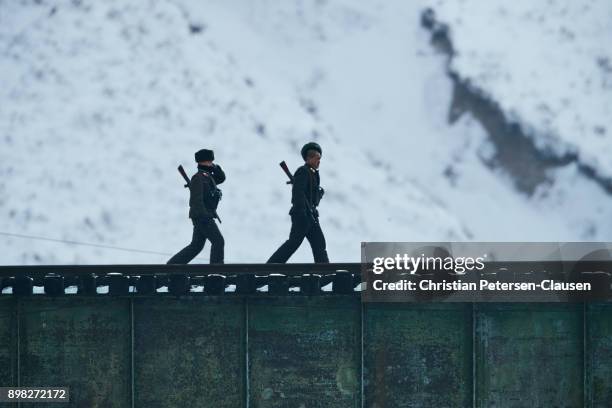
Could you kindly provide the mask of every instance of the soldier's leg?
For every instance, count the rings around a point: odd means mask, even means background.
[[[306,236],[311,246],[315,263],[329,263],[328,255],[326,249],[326,243],[325,238],[319,223],[317,221],[308,231]]]
[[[224,263],[224,239],[217,225],[214,220],[210,220],[206,227],[205,235],[211,243],[210,262],[212,264],[220,264]]]
[[[193,223],[194,225],[192,239],[191,243],[180,251],[169,260],[166,264],[187,264],[200,253],[204,246],[206,237],[205,238],[203,227],[201,223],[194,220]]]
[[[282,244],[272,255],[266,263],[285,263],[300,246],[310,226],[309,219],[305,216],[291,216],[292,224],[290,232],[289,239]]]

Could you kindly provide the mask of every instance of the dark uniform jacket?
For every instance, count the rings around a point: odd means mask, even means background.
[[[219,165],[212,167],[199,166],[199,171],[192,176],[190,183],[189,217],[193,219],[200,218],[213,218],[214,211],[212,199],[212,194],[216,189],[216,185],[225,181],[225,174]]]
[[[316,209],[321,198],[320,179],[318,170],[312,168],[306,164],[298,168],[294,174],[294,180],[292,190],[292,207],[289,213],[291,215],[309,215],[318,216]]]

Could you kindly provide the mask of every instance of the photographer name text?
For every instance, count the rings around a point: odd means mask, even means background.
[[[374,280],[372,283],[373,290],[378,291],[485,291],[535,291],[539,290],[544,291],[591,291],[591,284],[584,282],[560,282],[547,279],[543,280],[539,283],[531,282],[511,282],[493,281],[481,279],[477,282],[464,282],[460,280],[452,281],[437,281],[425,279],[418,282],[404,279],[396,282],[385,282],[382,280]]]

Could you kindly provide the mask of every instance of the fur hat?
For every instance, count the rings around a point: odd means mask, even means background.
[[[209,161],[213,161],[214,159],[214,153],[212,150],[202,149],[195,153],[195,161],[198,162]]]
[[[318,152],[322,155],[322,150],[319,144],[318,144],[314,142],[309,142],[302,147],[301,151],[301,155],[304,160],[306,160],[307,156],[307,152],[310,150],[314,150]]]

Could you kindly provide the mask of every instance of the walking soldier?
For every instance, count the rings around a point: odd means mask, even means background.
[[[167,264],[187,264],[201,252],[207,238],[211,243],[210,264],[220,264],[224,262],[224,239],[215,222],[214,217],[220,220],[215,210],[221,197],[221,191],[216,186],[225,181],[225,174],[219,165],[213,164],[214,154],[213,150],[202,149],[195,153],[195,160],[198,164],[198,172],[189,180],[179,165],[179,169],[188,182],[186,186],[190,188],[189,215],[193,224],[193,234],[191,243],[171,258]]]
[[[312,250],[315,263],[329,263],[324,234],[320,226],[317,207],[323,195],[323,190],[320,186],[319,166],[323,149],[316,143],[312,142],[303,146],[301,154],[305,164],[297,169],[292,178],[292,207],[289,213],[292,222],[289,239],[280,246],[269,259],[267,263],[285,263],[299,247],[305,237],[309,242]]]

